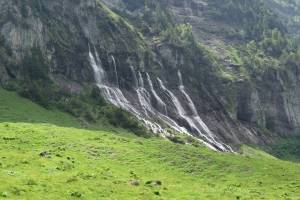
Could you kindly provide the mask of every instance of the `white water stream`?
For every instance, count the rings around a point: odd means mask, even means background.
[[[115,76],[116,84],[119,89],[119,81],[117,67],[115,59],[113,55],[111,55],[111,58],[113,63]]]
[[[158,105],[164,112],[163,114],[167,116],[167,109],[166,105],[163,101],[159,96],[155,90],[152,82],[151,78],[148,73],[146,73],[147,79],[151,92],[155,99]]]
[[[199,115],[195,105],[190,97],[185,90],[183,83],[182,75],[179,69],[178,71],[179,85],[179,89],[180,91],[183,95],[188,103],[188,105],[192,112],[192,116],[189,117],[192,122],[193,125],[197,127],[197,132],[208,141],[216,146],[223,151],[225,151],[227,150],[229,146],[226,145],[221,143],[217,142],[214,136],[210,130],[207,126],[203,121]],[[231,147],[230,150],[232,151]]]
[[[124,95],[122,91],[120,90],[119,85],[117,69],[115,60],[113,56],[112,57],[114,68],[115,76],[116,74],[117,87],[110,86],[106,80],[107,76],[102,66],[102,63],[97,53],[96,48],[95,50],[95,57],[94,55],[91,51],[90,49],[89,53],[89,57],[90,63],[93,69],[96,82],[97,85],[102,92],[103,95],[106,100],[112,104],[116,106],[126,110],[134,114],[139,120],[143,121],[145,125],[155,133],[161,133],[163,130],[160,125],[159,125],[148,120],[144,118],[143,117],[140,113],[127,99]],[[147,107],[147,101],[143,93],[142,95],[142,101]]]
[[[155,90],[150,76],[147,72],[146,75],[147,85],[149,86],[150,92],[145,88],[144,78],[141,73],[134,70],[133,66],[129,67],[133,75],[134,87],[135,87],[139,103],[142,111],[135,107],[131,102],[127,100],[119,86],[118,72],[115,58],[111,56],[116,83],[116,86],[112,86],[107,80],[107,76],[102,66],[102,63],[96,50],[94,47],[94,54],[90,49],[89,54],[90,63],[93,69],[96,83],[100,90],[101,90],[104,97],[107,101],[116,106],[126,110],[132,113],[150,129],[155,133],[165,133],[164,129],[159,124],[149,121],[154,118],[162,120],[176,131],[185,133],[191,135],[185,128],[180,126],[172,119],[168,115],[166,103],[162,99]],[[192,130],[198,134],[204,140],[199,140],[212,149],[224,151],[232,151],[232,149],[228,146],[216,141],[212,133],[200,117],[192,100],[185,90],[180,71],[178,71],[179,83],[179,89],[192,112],[192,115],[188,115],[179,99],[175,95],[174,93],[167,89],[161,80],[157,78],[159,85],[162,90],[169,98],[174,106],[179,117],[187,122]],[[157,109],[154,108],[151,102],[152,96],[156,103]]]

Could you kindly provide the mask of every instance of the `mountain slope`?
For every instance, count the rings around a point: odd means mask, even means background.
[[[0,0],[0,57],[0,81],[3,86],[17,91],[24,96],[46,107],[55,107],[89,123],[102,123],[106,121],[114,125],[120,125],[140,133],[145,132],[133,118],[133,116],[154,132],[168,138],[174,138],[178,132],[186,133],[201,140],[213,149],[224,151],[237,151],[242,144],[250,144],[265,147],[277,141],[282,137],[298,135],[300,122],[299,81],[300,51],[297,44],[290,36],[289,29],[275,13],[261,0],[242,1],[236,0],[225,0],[222,5],[217,1],[198,0],[182,1],[172,0],[135,2],[126,0],[109,1],[105,0],[51,1],[41,0],[27,1],[13,0]],[[128,112],[127,113],[107,106],[107,102]]]
[[[231,144],[240,141],[247,143],[252,143],[264,146],[274,142],[280,137],[288,137],[299,133],[299,93],[297,85],[299,85],[299,49],[296,42],[290,36],[295,35],[273,4],[279,1],[268,1],[253,0],[249,1],[231,0],[225,0],[221,5],[219,1],[194,0],[182,1],[170,0],[161,2],[155,6],[149,1],[142,3],[143,5],[136,4],[132,11],[124,11],[125,7],[134,3],[126,1],[111,4],[107,3],[114,10],[135,23],[139,17],[150,27],[145,28],[145,23],[137,24],[141,31],[146,30],[145,34],[151,38],[170,67],[166,65],[168,73],[178,68],[184,72],[185,79],[185,85],[192,96],[202,117],[214,134]],[[196,42],[202,44],[211,54],[204,55],[194,50],[187,51],[183,49],[192,49],[194,45],[187,46],[189,34],[185,34],[186,41],[182,39],[185,32],[183,27],[177,24],[185,23],[189,25]],[[157,26],[165,32],[169,40],[157,39]],[[212,65],[208,63],[203,63],[199,57],[211,57],[215,58]],[[287,5],[292,8],[292,1],[288,1]],[[167,76],[174,80],[174,75]],[[177,25],[182,28],[171,28]],[[171,23],[164,23],[171,19]],[[164,22],[163,26],[160,22]]]
[[[299,174],[299,164],[281,161],[263,152],[244,146],[239,154],[233,154],[213,152],[197,142],[190,139],[190,145],[177,144],[158,138],[145,139],[119,129],[91,131],[72,127],[81,127],[77,120],[63,113],[47,110],[13,93],[1,89],[0,124],[0,199],[98,199],[155,199],[272,199],[282,199],[287,198],[296,200],[299,196],[300,179]]]
[[[188,145],[178,145],[159,139],[145,139],[134,137],[130,135],[120,135],[110,132],[97,131],[93,132],[71,128],[62,128],[50,125],[21,124],[1,123],[0,128],[0,154],[1,158],[0,173],[1,182],[0,189],[1,198],[16,199],[74,199],[94,199],[98,198],[105,199],[250,199],[297,199],[299,195],[300,180],[299,173],[299,165],[278,160],[266,154],[247,147],[243,147],[243,155],[225,154],[210,151],[204,147],[195,147]]]
[[[224,0],[222,5],[218,0],[163,0],[159,1],[113,0],[0,0],[0,82],[3,87],[13,90],[32,101],[22,98],[18,94],[0,89],[0,199],[187,199],[299,199],[300,183],[299,164],[279,160],[264,152],[242,145],[246,144],[269,148],[279,157],[296,161],[299,144],[297,140],[271,145],[285,137],[290,139],[299,134],[300,114],[299,68],[300,64],[298,45],[290,38],[289,29],[276,15],[262,0]],[[150,135],[141,123],[171,141]],[[224,153],[209,150],[203,143],[215,150],[226,151],[235,151],[240,153]],[[83,128],[97,128],[97,130],[87,130]],[[149,138],[138,137],[131,133]]]

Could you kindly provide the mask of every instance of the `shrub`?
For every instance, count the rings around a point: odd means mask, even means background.
[[[112,125],[126,129],[131,131],[138,136],[149,138],[151,135],[147,129],[133,116],[129,113],[128,112],[118,108],[113,107],[109,107],[106,111],[106,116],[109,121]]]

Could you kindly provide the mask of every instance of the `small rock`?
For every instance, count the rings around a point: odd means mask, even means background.
[[[39,154],[41,158],[42,157],[49,157],[50,155],[50,153],[46,151],[45,151],[43,152],[42,152]]]
[[[140,184],[141,183],[137,180],[133,180],[129,183],[131,183],[131,185],[135,186],[139,186]]]

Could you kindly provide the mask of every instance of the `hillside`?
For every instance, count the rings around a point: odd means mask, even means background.
[[[267,147],[286,137],[292,137],[298,135],[300,122],[300,105],[298,99],[300,98],[298,69],[300,51],[296,42],[297,32],[292,30],[283,19],[290,18],[282,12],[284,6],[290,8],[293,2],[274,1],[270,3],[259,0],[244,1],[236,0],[226,0],[221,4],[215,0],[186,0],[138,1],[119,0],[111,1],[103,0],[53,1],[41,0],[27,1],[13,0],[0,0],[0,82],[3,87],[14,91],[46,108],[51,108],[68,113],[86,124],[98,126],[118,126],[134,132],[139,135],[145,132],[145,127],[154,133],[169,137],[176,137],[178,132],[185,133],[201,140],[213,149],[224,151],[237,151],[244,144]]]
[[[135,136],[123,130],[115,129],[111,131],[90,131],[82,129],[75,119],[66,114],[45,109],[13,93],[1,89],[0,136],[0,177],[1,181],[0,190],[0,199],[96,199],[100,197],[106,199],[198,199],[298,199],[300,188],[299,164],[292,163],[279,160],[263,152],[244,146],[241,150],[241,154],[218,153],[210,150],[194,141],[191,145],[176,144],[156,137],[148,139]]]
[[[278,160],[264,153],[244,146],[242,155],[224,154],[210,151],[204,147],[195,147],[188,145],[178,145],[159,139],[144,139],[116,133],[99,131],[94,132],[71,128],[63,128],[51,125],[1,123],[0,128],[0,153],[1,159],[0,176],[1,180],[0,191],[1,198],[6,199],[117,199],[204,199],[298,199],[300,183],[299,170],[299,164],[295,164]]]

